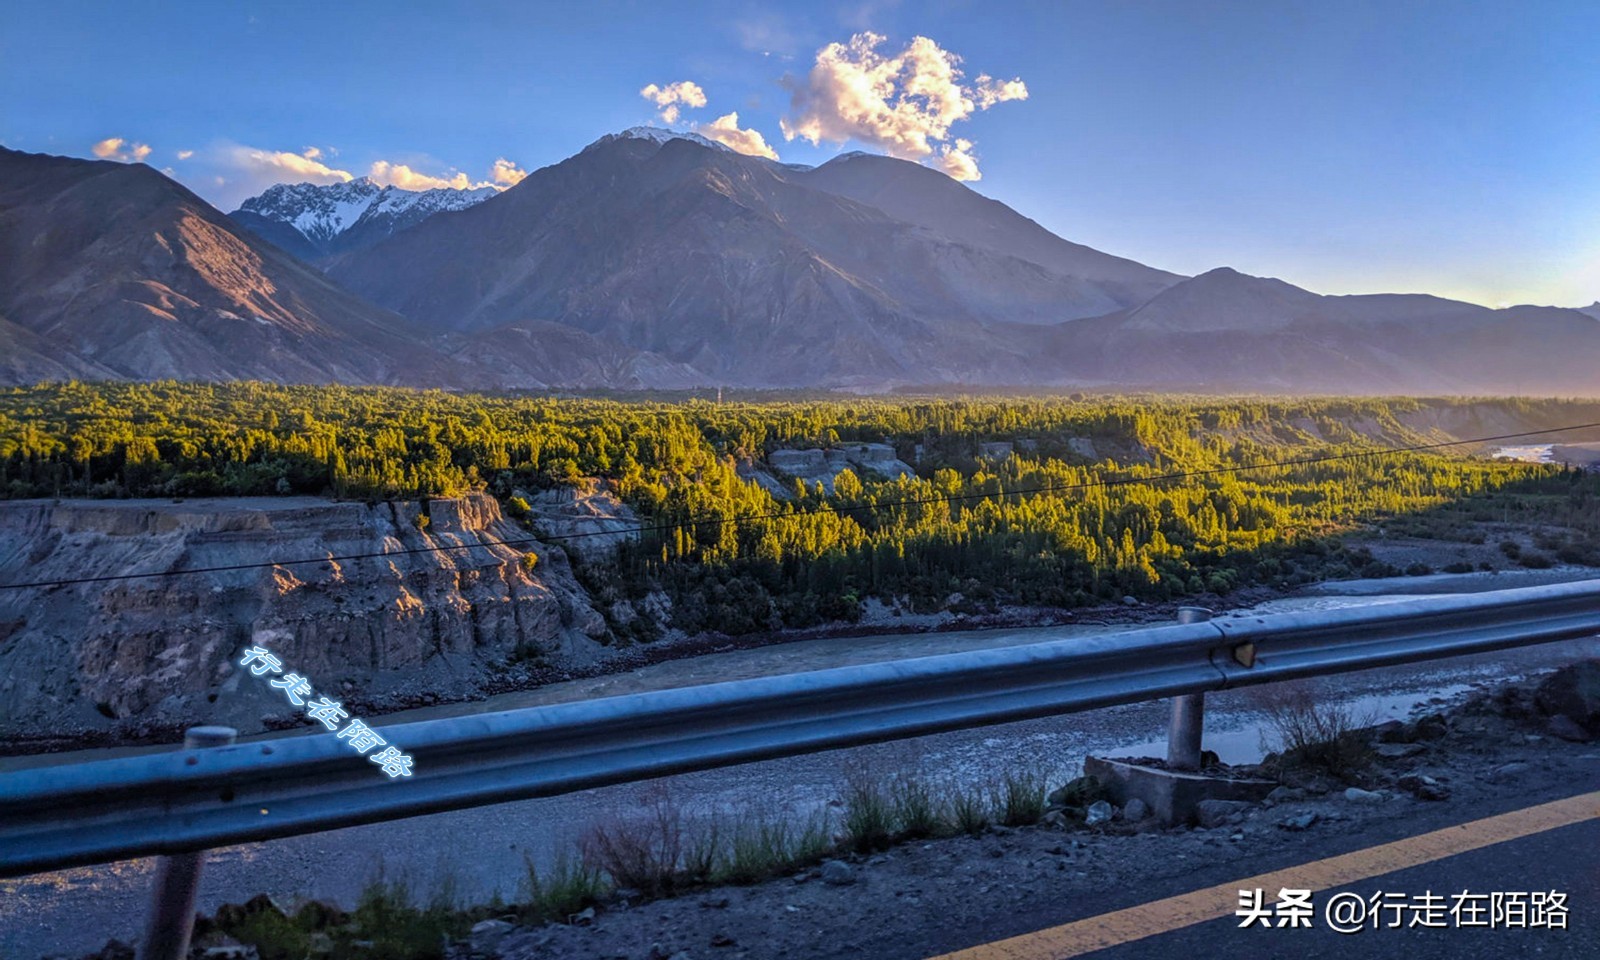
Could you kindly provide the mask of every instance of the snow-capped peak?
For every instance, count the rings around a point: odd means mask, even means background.
[[[381,238],[439,212],[466,209],[500,192],[492,185],[464,190],[445,188],[414,191],[379,185],[366,176],[348,181],[325,185],[307,183],[274,185],[241,205],[240,210],[290,225],[325,253],[332,242],[357,228]]]
[[[692,132],[672,130],[649,126],[635,126],[616,134],[608,134],[598,139],[591,147],[624,139],[642,140],[659,144],[664,144],[675,139],[684,140],[713,149],[732,152],[729,147]]]

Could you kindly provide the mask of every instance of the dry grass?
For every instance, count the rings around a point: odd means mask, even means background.
[[[1283,767],[1320,770],[1339,778],[1347,778],[1371,764],[1372,752],[1363,731],[1376,721],[1375,714],[1359,712],[1351,704],[1323,701],[1308,683],[1290,681],[1261,687],[1256,696],[1257,704],[1267,718],[1270,733],[1263,733],[1263,749],[1277,753]]]

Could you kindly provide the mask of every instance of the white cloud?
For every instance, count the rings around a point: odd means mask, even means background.
[[[516,185],[528,175],[526,171],[519,168],[512,162],[504,158],[499,158],[493,164],[491,170],[491,177],[495,184],[507,188]]]
[[[952,178],[959,181],[976,181],[981,179],[981,174],[978,168],[976,158],[971,152],[973,145],[972,141],[962,138],[957,138],[952,145],[947,145],[940,151],[935,166]]]
[[[804,79],[784,78],[791,93],[791,113],[779,123],[786,139],[802,138],[814,144],[855,140],[905,160],[928,161],[957,179],[974,180],[980,176],[970,141],[950,142],[952,126],[999,102],[1027,99],[1027,88],[1020,78],[1001,82],[981,73],[973,85],[962,83],[961,58],[925,36],[914,37],[901,52],[889,57],[878,50],[886,38],[870,31],[853,35],[847,43],[831,43],[819,50],[813,67]]]
[[[742,154],[764,157],[775,161],[779,159],[778,154],[765,140],[761,133],[753,129],[740,129],[738,125],[738,115],[736,111],[720,117],[709,124],[697,124],[695,128],[698,133],[707,138],[721,143]]]
[[[1026,100],[1029,94],[1026,86],[1020,78],[1004,81],[996,80],[984,74],[980,74],[976,81],[975,90],[977,104],[980,109],[985,110],[1000,102],[1015,100]]]
[[[143,162],[151,152],[152,148],[142,143],[135,143],[119,137],[110,137],[93,144],[91,150],[97,158],[125,162]]]
[[[339,152],[330,147],[307,146],[299,152],[272,150],[223,141],[195,150],[176,151],[179,159],[189,161],[176,169],[181,171],[180,179],[221,209],[235,210],[240,203],[278,184],[307,182],[322,185],[350,182],[363,174],[362,168],[347,169],[332,158]],[[474,180],[468,174],[452,169],[436,175],[408,164],[386,160],[372,161],[364,171],[376,183],[409,190],[493,188],[500,191],[520,181],[528,173],[503,157],[490,164],[486,179]],[[128,153],[125,143],[119,148]]]
[[[354,175],[347,171],[330,167],[312,155],[312,149],[301,155],[285,151],[273,151],[236,145],[227,152],[226,163],[250,179],[265,179],[272,183],[283,182],[309,182],[319,184],[353,181]]]
[[[671,124],[676,123],[680,115],[680,105],[691,108],[706,107],[707,99],[702,87],[691,81],[684,80],[662,86],[652,83],[640,89],[640,95],[656,104],[660,108],[660,117],[666,123]]]

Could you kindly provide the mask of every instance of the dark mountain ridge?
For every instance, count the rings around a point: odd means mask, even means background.
[[[102,378],[382,383],[488,389],[679,389],[713,385],[861,389],[926,386],[1156,389],[1267,393],[1600,393],[1600,321],[1588,311],[1527,306],[1497,310],[1426,295],[1326,296],[1225,268],[1187,279],[1060,239],[1027,218],[930,169],[887,158],[848,154],[813,169],[744,156],[708,141],[659,131],[633,130],[606,137],[502,193],[457,210],[453,199],[374,244],[324,258],[327,274],[292,255],[293,237],[269,238],[293,211],[280,202],[260,236],[147,166],[0,152],[0,382]],[[318,210],[315,234],[334,238],[350,212]]]

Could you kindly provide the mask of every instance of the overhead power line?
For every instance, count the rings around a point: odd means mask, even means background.
[[[1111,478],[1067,484],[1047,484],[989,493],[931,496],[844,506],[825,505],[818,511],[843,515],[911,506],[978,501],[1036,494],[1073,492],[1091,489],[1146,484],[1388,456],[1460,446],[1500,442],[1589,429],[1600,429],[1600,421],[1510,434],[1375,449],[1286,460],[1191,470],[1150,476]],[[375,552],[222,565],[173,570],[0,584],[0,590],[65,586],[315,564],[337,563],[429,553],[439,553],[497,546],[507,547],[576,540],[599,536],[637,535],[728,524],[738,524],[805,516],[804,512],[790,511],[692,519],[670,523],[567,534],[435,545]]]

